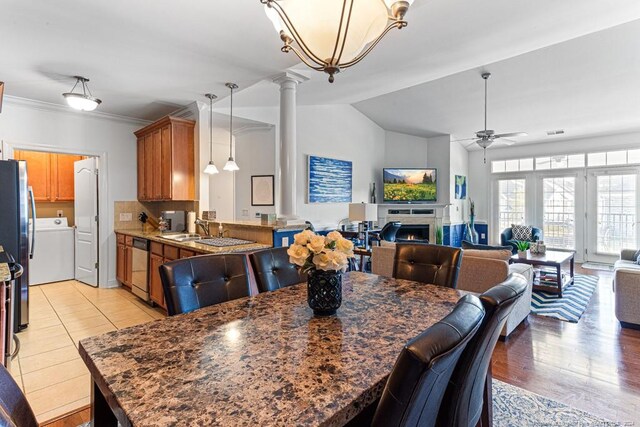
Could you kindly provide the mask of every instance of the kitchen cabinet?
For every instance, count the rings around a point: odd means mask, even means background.
[[[150,267],[149,284],[149,292],[150,298],[153,302],[157,304],[166,310],[166,303],[164,298],[164,294],[159,271],[159,267],[165,262],[164,258],[160,255],[157,255],[151,252],[150,256],[149,269]]]
[[[79,155],[61,154],[30,151],[14,151],[14,158],[17,160],[25,160],[27,163],[28,185],[33,188],[35,202],[65,202],[74,200],[74,162],[86,157]]]
[[[194,121],[168,116],[135,132],[137,139],[137,157],[138,199],[142,201],[164,201],[168,200],[187,201],[195,200],[195,176]]]
[[[116,272],[116,279],[125,287],[129,289],[131,288],[132,276],[132,271],[133,267],[132,262],[132,257],[133,253],[132,248],[132,237],[117,233]]]

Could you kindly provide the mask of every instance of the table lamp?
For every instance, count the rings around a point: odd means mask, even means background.
[[[369,240],[368,231],[371,227],[371,222],[378,220],[378,213],[377,204],[363,203],[351,203],[349,206],[349,221],[359,221],[360,223],[358,227],[359,237],[363,234],[365,245],[365,249],[369,250]]]

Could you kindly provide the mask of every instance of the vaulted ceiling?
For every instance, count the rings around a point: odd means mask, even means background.
[[[280,53],[280,43],[258,0],[208,1],[182,2],[163,0],[56,0],[4,0],[0,17],[0,80],[6,81],[6,94],[61,104],[61,94],[73,87],[73,74],[89,76],[92,93],[103,99],[102,112],[152,120],[195,100],[205,101],[201,94],[212,91],[223,98],[228,94],[224,83],[231,80],[240,84],[237,107],[277,105],[277,91],[263,81],[287,68],[301,71],[313,78],[299,87],[300,104],[350,103],[386,129],[426,136],[448,132],[465,138],[482,127],[482,83],[478,73],[485,68],[495,73],[490,82],[490,127],[500,131],[524,130],[532,134],[530,141],[539,140],[544,130],[560,128],[591,133],[640,128],[640,120],[629,113],[638,111],[638,83],[632,78],[640,73],[640,20],[640,3],[636,0],[615,0],[615,6],[601,0],[472,0],[416,0],[407,17],[410,23],[406,29],[391,32],[362,63],[337,75],[335,84],[327,83],[325,75],[305,70],[292,54]]]

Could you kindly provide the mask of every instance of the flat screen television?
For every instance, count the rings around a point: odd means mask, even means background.
[[[383,201],[387,203],[424,203],[437,201],[437,178],[436,169],[430,168],[405,168],[401,169],[391,168],[385,168],[383,171]]]

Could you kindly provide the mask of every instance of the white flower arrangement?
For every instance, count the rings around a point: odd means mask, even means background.
[[[333,231],[324,236],[316,234],[310,230],[305,230],[300,233],[294,235],[294,242],[289,248],[287,252],[290,262],[300,267],[304,272],[308,272],[317,269],[325,271],[334,271],[345,272],[348,267],[348,259],[355,257],[353,250],[354,246],[352,242],[346,239],[337,231]]]

